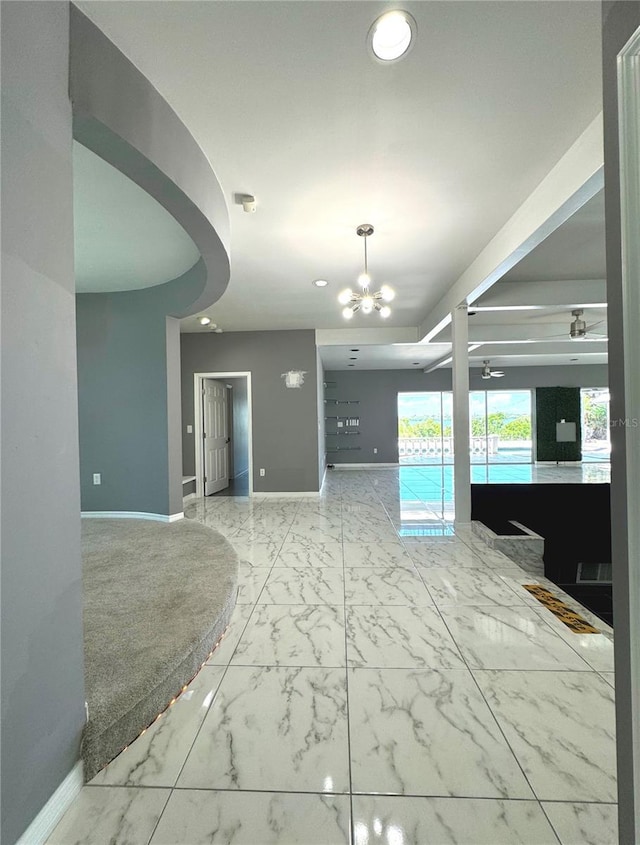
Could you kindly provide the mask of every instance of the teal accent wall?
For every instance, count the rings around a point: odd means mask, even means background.
[[[127,511],[170,515],[182,512],[182,482],[179,320],[166,316],[197,297],[206,276],[205,263],[201,260],[179,279],[154,287],[131,291],[76,295],[76,308],[81,502],[83,511]],[[92,473],[102,473],[102,485],[93,486]]]
[[[535,389],[536,417],[536,461],[580,461],[582,457],[581,448],[581,418],[580,387],[540,387]],[[556,423],[563,420],[576,423],[576,443],[556,443]]]

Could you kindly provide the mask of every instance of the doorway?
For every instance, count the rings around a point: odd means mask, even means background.
[[[251,374],[247,372],[212,372],[194,374],[194,416],[196,496],[249,496],[253,494],[251,409]]]
[[[608,388],[581,388],[580,394],[581,400],[581,425],[582,439],[581,448],[583,461],[592,461],[602,462],[610,460],[611,447],[610,436],[610,396]]]

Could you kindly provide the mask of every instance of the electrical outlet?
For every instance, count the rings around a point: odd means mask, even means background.
[[[93,485],[101,485],[101,473],[94,473],[93,476]]]
[[[84,704],[85,712],[85,724],[88,724],[89,720],[89,708],[88,703],[86,700]]]
[[[266,471],[265,468],[260,468],[259,473],[261,477],[264,477],[266,475]]]
[[[375,454],[379,453],[378,452],[378,451],[377,447],[374,447],[373,452]]]

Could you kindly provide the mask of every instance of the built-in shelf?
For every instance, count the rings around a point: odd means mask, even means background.
[[[332,438],[345,435],[354,436],[360,436],[359,426],[360,424],[360,418],[357,413],[351,416],[335,415],[326,415],[324,419],[332,423],[331,430],[325,431],[327,453],[335,453],[345,451],[360,451],[361,446],[332,445]],[[326,406],[343,406],[360,405],[359,400],[337,399],[326,399],[325,397],[324,402]],[[335,382],[324,382],[324,388],[333,389],[337,386]],[[344,410],[348,414],[350,411]]]
[[[330,400],[324,399],[325,404],[334,405],[340,405],[344,404],[348,405],[355,404],[359,404],[359,400]]]

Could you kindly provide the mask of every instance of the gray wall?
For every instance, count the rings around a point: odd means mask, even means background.
[[[325,395],[324,380],[324,370],[319,353],[317,356],[317,410],[318,458],[318,463],[319,483],[322,484],[327,463],[326,450],[325,423],[325,412],[324,399]]]
[[[225,384],[231,385],[230,397],[232,406],[232,418],[233,422],[232,435],[232,445],[233,449],[232,462],[232,477],[237,477],[247,472],[249,468],[249,416],[247,378],[228,378],[224,379]]]
[[[182,512],[182,481],[179,346],[179,321],[165,315],[177,309],[180,302],[198,294],[205,268],[200,263],[178,280],[152,288],[108,294],[78,294],[77,299],[78,386],[82,511],[127,511],[172,514]],[[97,472],[102,474],[102,485],[93,485],[92,477]]]
[[[84,714],[82,611],[74,311],[71,106],[68,97],[68,4],[58,2],[2,3],[2,463],[2,597],[1,840],[6,845],[14,843],[78,761]]]
[[[361,451],[327,452],[327,461],[331,463],[398,463],[397,426],[397,396],[399,392],[451,390],[451,369],[441,369],[429,374],[411,370],[381,370],[325,371],[325,380],[337,383],[330,393],[331,398],[359,401],[357,406],[338,406],[338,411],[325,409],[327,414],[347,415],[352,413],[360,417],[359,437],[327,438],[327,442],[359,446]],[[512,367],[503,378],[489,382],[479,377],[479,367],[470,371],[470,390],[533,388],[539,386],[606,386],[608,382],[607,366],[603,365],[569,367]],[[374,447],[378,449],[377,455],[373,451]]]
[[[241,332],[218,334],[191,333],[181,335],[182,362],[183,467],[185,475],[195,474],[194,436],[186,434],[186,425],[194,423],[193,375],[197,372],[252,372],[253,486],[254,492],[297,492],[318,490],[317,383],[315,335],[313,330],[291,331]],[[281,374],[291,369],[306,370],[304,386],[299,389],[286,389]],[[258,471],[260,467],[266,468],[266,476],[261,478]]]
[[[627,523],[626,430],[620,425],[611,428],[612,452],[612,482],[611,486],[613,585],[613,599],[616,630],[615,664],[616,676],[617,754],[619,815],[619,837],[621,843],[640,842],[640,715],[632,700],[638,691],[632,689],[632,672],[639,672],[637,645],[635,651],[635,664],[630,642],[629,567],[627,537],[629,527]],[[603,3],[603,81],[604,103],[605,195],[607,262],[607,286],[609,341],[608,345],[612,420],[624,420],[630,416],[626,409],[625,394],[625,368],[629,366],[638,368],[638,361],[624,362],[624,352],[621,247],[618,134],[617,73],[616,59],[618,53],[640,25],[640,3],[636,2]]]

